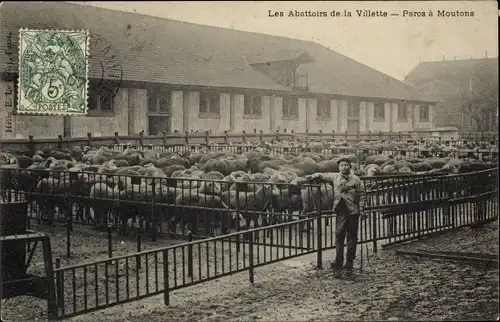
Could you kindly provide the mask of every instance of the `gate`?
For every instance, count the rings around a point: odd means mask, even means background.
[[[387,241],[381,247],[386,247],[421,238],[428,235],[460,228],[473,222],[478,223],[483,223],[495,218],[494,206],[499,189],[494,184],[498,179],[498,169],[490,169],[478,172],[450,175],[443,175],[403,176],[363,178],[367,203],[365,210],[372,219],[373,231],[377,239]]]
[[[60,268],[57,261],[55,272],[58,314],[59,318],[67,318],[162,294],[166,305],[170,303],[170,293],[179,289],[248,270],[250,283],[254,282],[254,268],[316,252],[318,253],[318,261],[321,262],[321,247],[317,246],[317,240],[311,239],[311,247],[307,249],[298,247],[283,247],[279,242],[286,235],[286,240],[292,244],[299,239],[289,233],[300,230],[300,226],[318,222],[318,217],[238,232],[203,240],[199,240],[186,243],[88,263]],[[257,236],[265,235],[270,229],[275,237],[266,243],[257,243]],[[246,240],[237,244],[235,240]]]

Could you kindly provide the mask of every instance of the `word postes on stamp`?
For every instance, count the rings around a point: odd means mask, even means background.
[[[21,29],[20,34],[19,59],[19,96],[17,110],[18,114],[67,115],[85,115],[87,111],[88,85],[88,51],[88,31],[31,30]]]

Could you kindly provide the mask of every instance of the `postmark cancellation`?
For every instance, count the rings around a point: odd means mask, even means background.
[[[87,113],[88,86],[89,56],[89,31],[55,30],[40,30],[20,29],[19,56],[19,84],[17,114],[44,115],[83,115]]]

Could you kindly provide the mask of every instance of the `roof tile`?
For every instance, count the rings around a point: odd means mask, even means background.
[[[298,74],[308,74],[309,91],[315,93],[348,95],[353,96],[415,100],[423,100],[412,86],[403,83],[382,73],[316,43],[294,39],[206,26],[132,13],[70,3],[48,2],[5,2],[0,5],[0,52],[4,54],[6,44],[4,40],[10,32],[17,49],[19,28],[48,29],[89,29],[90,33],[99,35],[109,43],[111,50],[107,56],[114,55],[114,60],[122,66],[123,78],[127,80],[159,83],[261,89],[280,91],[288,90],[266,75],[252,68],[246,57],[273,60],[279,59],[280,55],[289,56],[302,50],[315,61],[300,65]],[[90,73],[91,77],[102,77],[101,62],[103,53],[93,46],[90,50],[91,56]],[[0,56],[0,72],[6,69],[6,56]],[[13,58],[17,65],[17,57]]]

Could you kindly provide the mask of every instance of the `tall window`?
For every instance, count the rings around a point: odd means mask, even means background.
[[[171,96],[171,92],[165,89],[155,88],[149,88],[147,93],[148,97],[148,135],[159,135],[163,132],[170,132],[170,128]]]
[[[405,103],[401,103],[398,105],[397,116],[397,120],[400,122],[406,122],[408,119],[408,105]]]
[[[215,114],[219,115],[220,113],[220,95],[219,93],[209,92],[200,92],[199,113],[202,114]]]
[[[158,89],[148,89],[148,112],[153,113],[166,113],[166,114],[170,113],[170,92],[166,90]]]
[[[93,111],[112,112],[113,110],[113,103],[114,97],[116,93],[114,89],[99,85],[99,82],[94,81],[90,81],[89,88],[89,94],[88,107],[89,111]]]
[[[285,96],[283,99],[283,117],[293,117],[298,118],[298,98],[293,96]]]
[[[419,119],[422,121],[429,121],[429,106],[427,105],[421,104],[419,108],[419,115],[420,115]]]
[[[245,95],[244,100],[244,115],[248,115],[261,116],[261,113],[262,99],[260,96],[250,95]]]
[[[317,100],[317,117],[320,118],[327,118],[327,119],[331,118],[331,103],[330,99],[323,97],[319,97]]]
[[[377,121],[384,121],[385,119],[385,106],[384,102],[378,101],[374,103],[374,120]]]
[[[347,116],[349,118],[355,118],[355,119],[359,118],[359,102],[355,101],[348,101]]]

